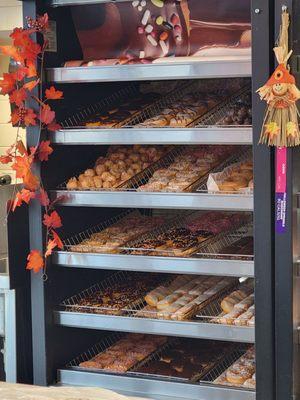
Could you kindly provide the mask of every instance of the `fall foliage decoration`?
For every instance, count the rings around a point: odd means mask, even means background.
[[[296,106],[296,102],[300,97],[300,92],[296,86],[294,77],[290,72],[288,61],[292,53],[288,48],[288,39],[289,17],[288,13],[285,9],[282,13],[282,22],[278,42],[278,46],[273,49],[277,60],[279,64],[270,78],[265,85],[261,87],[257,90],[261,99],[267,101],[267,107],[260,138],[260,143],[266,144],[270,146],[285,147],[300,145],[300,134],[298,120],[298,111]]]
[[[11,203],[10,209],[12,212],[24,204],[28,204],[33,200],[38,201],[44,209],[43,221],[46,231],[45,253],[43,255],[39,250],[33,249],[28,256],[26,269],[36,272],[45,271],[47,258],[55,248],[63,249],[63,244],[56,230],[62,226],[61,218],[55,209],[55,202],[51,203],[42,183],[41,178],[35,174],[34,163],[48,161],[49,156],[54,152],[49,140],[40,140],[42,130],[54,131],[60,128],[55,118],[55,113],[47,102],[63,99],[63,92],[56,89],[52,86],[45,90],[44,97],[41,90],[34,90],[41,82],[42,73],[38,74],[37,66],[43,64],[44,54],[47,48],[48,44],[45,34],[48,28],[48,15],[44,14],[37,19],[27,18],[27,27],[14,29],[10,36],[12,40],[12,45],[0,46],[0,52],[10,57],[15,61],[17,66],[13,73],[3,73],[3,78],[0,82],[0,94],[9,96],[9,101],[13,107],[10,121],[14,127],[18,128],[17,138],[5,154],[0,157],[0,164],[10,164],[16,174],[16,178],[22,180],[23,188],[17,192]],[[19,135],[19,129],[30,126],[38,126],[36,145],[27,150]],[[36,43],[32,37],[34,35],[39,35],[41,44]],[[26,106],[29,99],[31,106]]]

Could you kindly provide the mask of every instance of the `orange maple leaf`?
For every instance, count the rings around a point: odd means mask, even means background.
[[[14,76],[17,81],[21,81],[27,76],[28,72],[28,68],[26,67],[20,67],[14,72]]]
[[[12,58],[17,62],[24,64],[24,58],[25,58],[17,47],[8,45],[9,46],[0,46],[0,50],[4,56],[5,55],[8,56]]]
[[[35,114],[34,110],[30,109],[26,109],[26,114],[24,120],[26,126],[33,125],[33,126],[37,124],[36,119],[37,115]]]
[[[54,240],[56,244],[59,249],[63,249],[64,246],[62,241],[57,233],[53,230],[52,229],[53,240]]]
[[[20,89],[15,90],[9,95],[9,99],[10,103],[14,103],[19,107],[23,105],[25,100],[26,100],[27,96],[27,94],[24,88],[22,88]]]
[[[40,184],[40,181],[38,177],[36,176],[29,170],[25,175],[23,178],[24,187],[32,191],[34,191],[38,189]]]
[[[27,151],[25,146],[22,140],[19,140],[16,145],[16,148],[21,155],[27,154]]]
[[[47,125],[47,129],[50,131],[56,131],[61,129],[63,127],[55,121],[51,122],[53,123]]]
[[[32,250],[28,256],[27,259],[28,262],[26,268],[28,270],[32,270],[36,273],[37,273],[42,270],[44,266],[44,262],[43,258],[38,250]]]
[[[14,74],[8,73],[4,73],[3,76],[3,80],[0,80],[0,82],[1,94],[4,95],[8,94],[13,91],[16,87],[16,80]]]
[[[40,80],[38,78],[37,80],[33,80],[24,84],[23,87],[24,88],[30,91],[31,91],[39,84]]]
[[[30,62],[28,62],[27,65],[28,65],[28,69],[27,76],[28,78],[32,78],[37,76],[37,72],[36,68],[34,64]]]
[[[38,156],[40,161],[48,161],[49,157],[53,152],[52,146],[51,148],[50,145],[50,140],[46,141],[41,141],[38,148]]]
[[[48,161],[49,157],[49,155],[53,153],[53,150],[51,146],[50,148],[50,140],[46,141],[41,141],[38,148],[38,156],[40,161]]]
[[[28,45],[29,35],[35,31],[33,30],[26,29],[20,28],[15,28],[11,34],[10,33],[10,37],[14,40],[13,41],[14,46],[19,47],[20,47]]]
[[[41,110],[41,114],[40,118],[41,122],[46,124],[47,125],[52,123],[55,117],[55,112],[51,110],[50,106],[48,105],[44,105]]]
[[[25,45],[21,47],[20,54],[23,59],[27,61],[25,62],[35,63],[39,54],[41,53],[41,47],[40,45],[29,38],[29,39],[25,44]]]
[[[53,211],[50,215],[46,214],[44,214],[44,218],[43,222],[45,226],[47,226],[49,229],[54,228],[52,229],[60,228],[62,225],[61,219],[59,215],[56,211]]]
[[[12,164],[12,169],[16,171],[16,178],[24,178],[25,175],[29,172],[31,167],[32,161],[27,155],[23,155],[25,156],[16,156],[15,159],[13,166]]]
[[[11,116],[11,121],[10,121],[14,126],[19,124],[21,125],[25,124],[27,126],[33,125],[31,126],[33,126],[37,124],[36,118],[37,116],[34,111],[35,110],[29,109],[16,108],[12,113]],[[23,114],[22,113],[22,109],[23,111],[24,109]]]
[[[12,162],[13,161],[12,156],[8,155],[2,155],[4,156],[0,156],[0,163],[3,164],[8,164]]]
[[[24,201],[27,204],[29,204],[30,200],[34,198],[35,198],[35,193],[31,191],[26,189],[22,189],[21,191],[17,193],[12,207],[12,211],[15,211],[16,207],[17,207],[21,206]]]
[[[50,89],[46,89],[45,94],[47,99],[50,100],[55,100],[62,99],[63,95],[63,92],[58,90],[56,90],[54,86],[51,86]]]
[[[50,202],[47,192],[43,189],[41,187],[40,192],[37,197],[41,204],[41,205],[45,207],[49,205],[50,203]]]
[[[56,243],[53,239],[49,239],[47,246],[46,253],[45,251],[45,256],[46,258],[51,255],[54,248],[58,246],[57,245]]]

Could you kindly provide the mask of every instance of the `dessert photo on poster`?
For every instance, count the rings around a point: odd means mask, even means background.
[[[174,0],[137,0],[132,2],[85,5],[72,7],[71,13],[83,56],[82,60],[68,61],[64,66],[89,66],[177,61],[179,57],[228,56],[235,56],[249,55],[251,50],[251,29],[250,0],[239,2],[232,0],[213,0],[209,2],[202,0],[183,0],[179,2]]]

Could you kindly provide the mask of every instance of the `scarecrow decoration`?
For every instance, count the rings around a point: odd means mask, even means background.
[[[289,15],[287,11],[283,9],[282,16],[282,23],[277,46],[273,49],[279,65],[265,85],[257,90],[261,99],[267,102],[267,108],[264,120],[259,143],[266,144],[270,146],[285,147],[300,145],[300,134],[298,122],[298,111],[296,106],[296,102],[300,97],[300,92],[296,86],[294,76],[289,72],[290,68],[287,62],[293,52],[288,50],[288,39]]]

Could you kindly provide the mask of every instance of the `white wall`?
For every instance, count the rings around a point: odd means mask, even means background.
[[[22,26],[22,2],[15,0],[0,0],[0,45],[10,44],[9,35],[13,28]],[[12,128],[8,121],[10,120],[10,107],[8,99],[8,96],[0,96],[0,155],[4,154],[6,150],[15,140],[17,132],[16,128]],[[9,59],[3,56],[0,56],[0,76],[2,76],[3,72],[7,72]],[[5,174],[9,174],[14,178],[14,174],[8,165],[4,165],[0,164],[0,175]],[[25,133],[21,129],[21,133],[25,138]]]

